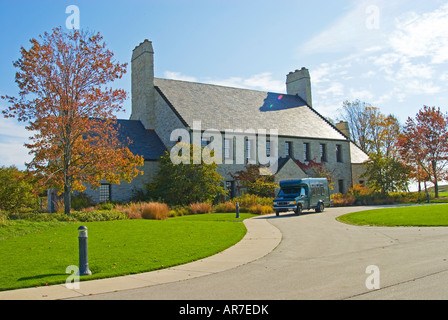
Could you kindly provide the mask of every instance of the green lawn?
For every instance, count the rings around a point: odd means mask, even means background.
[[[337,218],[337,220],[345,223],[357,225],[388,226],[448,226],[448,204],[440,204],[438,205],[406,206],[402,207],[379,209],[357,212],[344,215]]]
[[[185,263],[203,258],[222,251],[236,243],[244,237],[246,229],[241,221],[254,215],[242,214],[237,220],[234,213],[223,214],[215,213],[179,217],[161,221],[153,220],[123,220],[103,222],[69,223],[15,221],[13,225],[0,227],[0,290],[4,290],[60,283],[65,283],[68,274],[64,272],[69,265],[78,265],[78,226],[85,225],[88,229],[88,243],[89,267],[94,275],[80,279],[95,279],[151,271]]]

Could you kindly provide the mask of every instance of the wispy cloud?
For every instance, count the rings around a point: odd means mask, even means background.
[[[0,166],[5,166],[16,165],[20,169],[25,169],[25,162],[31,161],[31,157],[28,153],[28,149],[24,145],[32,134],[31,132],[26,130],[23,124],[19,124],[15,119],[7,119],[0,115]]]
[[[315,104],[325,106],[323,110],[331,110],[342,103],[341,96],[350,99],[358,98],[374,104],[382,104],[409,101],[410,105],[418,98],[435,100],[434,95],[447,95],[448,73],[446,72],[448,65],[448,4],[437,1],[431,1],[430,5],[425,6],[415,1],[411,4],[399,0],[375,1],[375,6],[371,5],[372,1],[363,1],[354,3],[347,12],[326,29],[322,31],[302,46],[301,57],[318,53],[329,60],[310,70],[315,95],[313,97]],[[376,9],[378,23],[374,28],[368,26],[374,10],[369,11],[368,7]],[[333,60],[333,53],[337,53],[338,58]]]
[[[410,12],[397,20],[396,28],[389,38],[389,42],[393,51],[403,56],[414,58],[428,58],[430,62],[436,64],[448,62],[448,3],[443,5],[439,8],[431,12],[423,13]]]
[[[231,87],[243,88],[263,91],[280,92],[284,92],[286,88],[285,82],[273,78],[272,73],[268,72],[264,72],[256,74],[250,76],[245,78],[241,77],[217,78],[208,77],[203,79],[183,74],[179,72],[165,71],[163,75],[167,78],[175,80],[180,80],[196,82],[200,82]]]

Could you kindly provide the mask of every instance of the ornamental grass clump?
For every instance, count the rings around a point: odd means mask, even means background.
[[[169,207],[164,203],[150,202],[148,203],[143,203],[142,205],[141,212],[141,216],[144,220],[145,219],[164,220],[168,218],[169,212]]]
[[[194,203],[190,204],[190,207],[192,214],[196,214],[211,213],[212,211],[212,206],[210,203],[206,203],[204,202],[202,203]]]

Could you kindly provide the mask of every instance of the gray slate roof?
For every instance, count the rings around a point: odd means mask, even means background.
[[[128,145],[129,150],[135,155],[139,155],[143,156],[144,160],[158,160],[164,153],[166,149],[162,142],[158,136],[155,132],[148,132],[140,121],[136,120],[130,120],[118,119],[117,121],[119,138],[122,142],[126,143],[128,138],[132,141],[130,145]]]
[[[188,126],[192,129],[193,121],[201,121],[202,130],[215,129],[223,132],[227,129],[255,129],[277,129],[279,136],[287,136],[339,140],[347,140],[347,138],[313,109],[308,106],[299,96],[236,88],[207,84],[155,78],[154,83]]]

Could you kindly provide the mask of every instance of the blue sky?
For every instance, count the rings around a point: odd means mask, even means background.
[[[336,119],[343,100],[359,99],[371,103],[387,114],[394,113],[403,123],[408,116],[414,116],[423,105],[438,106],[446,112],[448,108],[448,1],[430,0],[425,1],[393,0],[388,1],[360,0],[295,1],[289,0],[190,0],[66,1],[62,0],[30,1],[12,1],[0,0],[0,95],[17,93],[12,62],[18,59],[20,46],[30,47],[28,41],[58,26],[64,26],[69,14],[65,13],[67,5],[77,5],[80,11],[80,27],[101,33],[120,62],[129,62],[133,48],[145,39],[152,40],[155,53],[155,77],[187,80],[284,93],[286,73],[306,66],[310,71],[312,83],[313,105],[323,115]],[[0,165],[15,165],[21,168],[30,158],[23,146],[30,134],[17,121],[0,117]],[[130,71],[114,85],[130,92]],[[119,114],[119,118],[128,118],[130,114],[130,98],[125,104],[126,112]],[[0,100],[0,110],[6,106]]]

